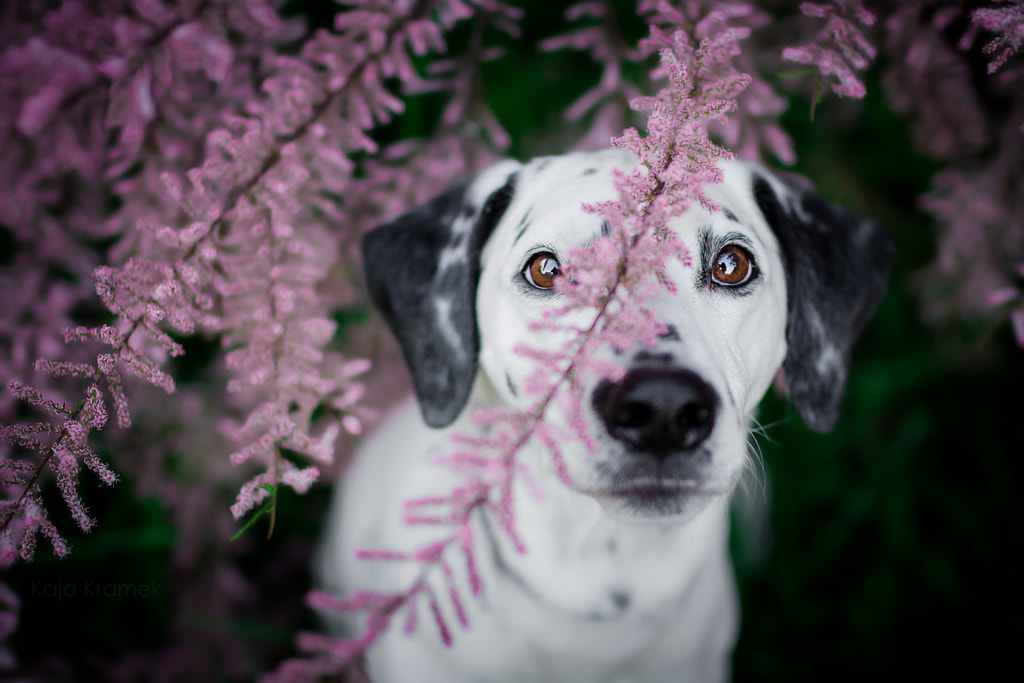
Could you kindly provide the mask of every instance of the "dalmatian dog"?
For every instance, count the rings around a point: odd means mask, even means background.
[[[445,647],[426,608],[420,608],[418,627],[406,634],[401,614],[367,653],[370,680],[380,682],[527,681],[646,682],[727,680],[738,627],[738,600],[727,547],[730,497],[749,463],[748,438],[757,404],[782,367],[789,399],[810,429],[828,431],[837,419],[852,346],[884,293],[895,248],[881,227],[751,163],[723,163],[724,182],[705,188],[719,210],[710,212],[696,205],[671,224],[692,252],[692,264],[671,258],[666,271],[677,287],[649,300],[663,328],[655,345],[598,352],[626,369],[618,382],[595,377],[585,389],[583,413],[597,452],[567,438],[560,446],[571,486],[558,476],[550,454],[534,438],[517,455],[533,477],[515,477],[514,525],[527,551],[520,554],[487,509],[474,511],[474,554],[483,589],[472,599],[464,560],[455,546],[450,563],[470,627],[461,630],[450,602],[439,599],[441,614],[452,628],[452,646]],[[565,338],[530,326],[561,298],[552,285],[569,250],[599,240],[609,230],[601,215],[584,212],[582,204],[617,198],[611,171],[631,169],[637,163],[627,152],[611,150],[499,163],[369,233],[361,243],[371,299],[399,341],[412,376],[416,400],[398,409],[364,445],[337,489],[316,571],[327,592],[402,591],[413,585],[423,569],[416,562],[355,560],[356,548],[414,550],[451,532],[445,527],[405,524],[403,501],[446,494],[464,481],[434,457],[453,450],[451,434],[480,434],[471,414],[479,407],[509,406],[526,410],[534,399],[524,389],[535,362],[515,352],[517,345],[557,349]],[[427,575],[437,596],[449,594],[442,571]],[[356,637],[362,615],[333,628]],[[556,401],[547,419],[565,422]]]

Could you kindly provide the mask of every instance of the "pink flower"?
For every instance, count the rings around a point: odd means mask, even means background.
[[[1024,49],[1024,3],[1020,0],[1010,0],[1007,7],[975,9],[971,12],[971,23],[995,34],[997,36],[983,48],[984,53],[996,55],[988,66],[988,73],[994,73],[1006,64],[1010,57]]]
[[[877,50],[848,16],[852,15],[856,22],[866,26],[874,25],[875,16],[865,10],[860,0],[833,0],[833,5],[828,6],[805,2],[800,5],[801,12],[806,16],[829,19],[819,33],[816,42],[802,47],[788,47],[783,50],[782,60],[816,66],[824,80],[834,76],[837,82],[832,84],[833,91],[841,97],[863,98],[866,92],[864,86],[854,73],[855,70],[863,70],[874,57]]]

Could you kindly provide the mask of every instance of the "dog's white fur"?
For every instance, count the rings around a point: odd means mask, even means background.
[[[519,555],[494,519],[481,510],[474,523],[476,559],[484,584],[480,599],[470,599],[464,561],[454,552],[451,561],[471,626],[463,631],[444,596],[440,606],[453,632],[453,647],[443,647],[427,609],[420,607],[420,625],[410,637],[396,622],[369,651],[368,669],[374,681],[721,681],[727,679],[738,626],[738,602],[727,548],[729,499],[748,462],[747,439],[756,406],[787,356],[787,336],[799,333],[786,311],[796,309],[817,342],[811,357],[796,359],[792,367],[843,383],[850,339],[831,340],[822,306],[787,301],[787,268],[804,267],[805,258],[785,254],[769,207],[814,225],[797,192],[756,166],[735,162],[724,165],[725,182],[707,188],[707,195],[723,209],[712,213],[695,206],[671,225],[693,252],[693,265],[670,259],[666,270],[678,291],[659,294],[651,303],[659,321],[672,330],[654,348],[602,349],[600,355],[627,368],[684,369],[700,377],[718,398],[712,431],[699,449],[700,463],[672,476],[667,466],[631,471],[635,448],[611,436],[593,402],[598,377],[587,386],[584,403],[588,428],[597,438],[597,454],[572,439],[562,440],[562,452],[573,486],[566,486],[556,474],[550,454],[534,439],[517,456],[534,475],[532,486],[517,476],[514,500],[516,529],[528,551]],[[422,569],[414,562],[362,561],[352,555],[357,548],[415,549],[448,533],[447,528],[404,524],[404,501],[448,492],[464,480],[430,457],[452,451],[451,435],[480,432],[471,418],[475,408],[489,406],[528,407],[534,398],[522,389],[534,363],[514,350],[518,344],[555,349],[565,340],[556,333],[531,331],[530,324],[557,302],[557,295],[530,289],[521,276],[530,255],[544,250],[559,256],[602,237],[602,217],[582,211],[583,204],[616,198],[610,170],[626,170],[636,163],[624,153],[608,151],[535,160],[525,165],[505,161],[474,178],[461,195],[466,210],[450,221],[450,240],[438,254],[434,282],[476,257],[480,261],[475,303],[478,349],[451,313],[461,303],[444,288],[420,293],[436,317],[435,332],[454,360],[464,356],[480,366],[467,401],[455,408],[455,421],[437,430],[426,425],[415,402],[404,404],[364,445],[338,489],[318,567],[323,586],[338,593],[355,590],[401,591],[414,583]],[[758,271],[757,280],[739,293],[707,281],[709,251],[739,241],[752,255]],[[880,294],[892,251],[873,223],[854,220],[850,240],[882,254],[874,256],[868,317]],[[514,191],[477,257],[468,238],[487,201],[515,173]],[[814,400],[793,400],[814,427],[830,426]],[[369,263],[366,268],[401,276],[402,263]],[[447,595],[442,575],[430,577],[437,596]],[[557,401],[548,420],[566,424]],[[654,486],[662,495],[652,504],[643,493]],[[402,312],[395,307],[388,322],[400,328]],[[433,400],[419,384],[421,403]],[[581,325],[593,313],[579,312]],[[413,367],[414,376],[431,370]]]

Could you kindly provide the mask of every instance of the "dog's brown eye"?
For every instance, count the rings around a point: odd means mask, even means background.
[[[532,256],[523,272],[525,279],[532,285],[541,289],[551,289],[554,284],[554,279],[559,273],[559,262],[555,256],[549,252],[540,252]]]
[[[751,257],[747,251],[737,245],[729,245],[722,249],[715,258],[712,270],[712,276],[715,283],[726,286],[735,286],[744,284],[749,280],[753,270]]]

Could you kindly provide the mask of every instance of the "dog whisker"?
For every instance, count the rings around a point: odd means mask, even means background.
[[[759,443],[752,433],[747,441],[747,452],[748,456],[744,462],[744,470],[750,472],[753,479],[753,484],[757,486],[757,489],[763,499],[767,499],[767,476],[762,451]],[[747,478],[743,478],[744,485],[750,481]]]

